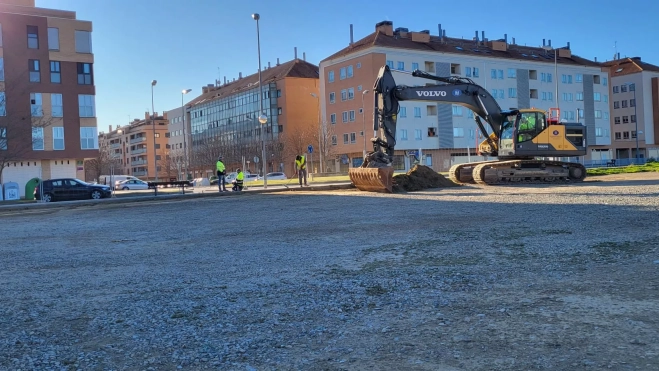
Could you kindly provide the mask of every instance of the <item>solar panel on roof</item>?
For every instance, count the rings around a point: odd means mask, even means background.
[[[528,55],[523,53],[522,52],[522,56],[527,57],[528,57]]]
[[[458,46],[454,47],[458,50],[463,50],[463,48]]]

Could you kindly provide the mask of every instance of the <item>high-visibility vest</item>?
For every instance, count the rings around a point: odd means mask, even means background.
[[[242,183],[242,182],[244,179],[244,174],[243,172],[239,172],[236,177],[236,181]]]
[[[306,167],[306,165],[305,156],[301,156],[301,158],[300,160],[296,160],[296,164],[299,169],[305,169]]]
[[[216,166],[217,171],[222,172],[226,171],[225,170],[225,166],[222,161],[217,161]]]

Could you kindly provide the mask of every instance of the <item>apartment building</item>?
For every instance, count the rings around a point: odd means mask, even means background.
[[[110,127],[110,132],[99,134],[100,150],[109,152],[109,158],[114,159],[118,165],[114,170],[116,174],[132,175],[144,180],[155,180],[157,171],[158,180],[178,178],[178,172],[169,157],[169,140],[168,120],[166,114],[159,116],[156,111],[152,122],[150,112],[145,112],[144,119],[134,119],[130,124],[114,128]]]
[[[38,8],[33,0],[0,0],[0,167],[4,167],[0,182],[18,182],[24,197],[24,185],[32,178],[84,177],[84,160],[98,156],[98,147],[92,43],[92,22],[76,19],[76,13],[72,11]]]
[[[411,76],[411,71],[418,69],[439,76],[457,76],[469,78],[490,92],[502,108],[559,108],[563,119],[572,122],[580,121],[587,126],[588,146],[605,146],[611,143],[609,119],[610,115],[608,73],[598,62],[585,59],[573,54],[569,44],[557,49],[545,40],[537,47],[517,44],[514,37],[510,42],[507,35],[500,39],[490,40],[477,31],[472,39],[450,38],[439,24],[437,35],[431,35],[429,31],[410,32],[407,28],[394,28],[391,21],[377,23],[374,32],[354,43],[351,26],[349,45],[320,62],[321,115],[334,127],[335,137],[332,141],[338,154],[337,169],[341,171],[361,164],[364,149],[372,150],[371,140],[373,133],[373,102],[372,87],[380,68],[386,64],[393,70],[397,85],[425,86],[436,82]],[[472,111],[459,105],[418,101],[402,101],[398,117],[395,169],[409,169],[416,159],[440,171],[447,171],[453,164],[477,159],[476,146],[482,139],[474,121]]]
[[[166,155],[169,156],[172,163],[171,166],[177,169],[180,169],[180,179],[186,179],[185,173],[186,167],[186,148],[189,148],[190,143],[189,142],[190,138],[189,121],[186,120],[183,114],[184,110],[181,106],[165,113],[169,123],[168,130],[168,142]]]
[[[620,58],[618,53],[617,59],[603,63],[610,69],[611,81],[611,117],[610,130],[613,139],[609,148],[599,150],[593,156],[599,155],[601,159],[632,159],[636,157],[638,147],[638,158],[659,158],[659,66],[642,61],[640,57]]]
[[[267,172],[283,171],[292,176],[294,169],[294,157],[296,153],[307,148],[307,144],[314,140],[310,132],[311,128],[318,128],[319,117],[318,112],[319,82],[318,67],[301,59],[297,59],[297,50],[294,60],[279,64],[279,59],[273,67],[269,62],[262,72],[262,98],[263,112],[267,119],[266,125],[259,124],[259,72],[246,76],[239,73],[238,78],[231,81],[224,80],[222,84],[211,84],[202,88],[202,95],[194,99],[186,105],[186,121],[190,123],[191,141],[190,162],[194,177],[209,176],[214,173],[215,162],[218,155],[222,155],[228,168],[243,166],[252,173],[262,173],[262,148],[261,141],[265,139],[267,163]]]

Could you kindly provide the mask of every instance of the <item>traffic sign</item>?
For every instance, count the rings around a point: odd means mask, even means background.
[[[310,154],[313,153],[313,147],[310,143],[310,145],[308,145],[308,151]]]
[[[254,160],[254,163],[259,163],[259,158],[255,156],[253,160]]]

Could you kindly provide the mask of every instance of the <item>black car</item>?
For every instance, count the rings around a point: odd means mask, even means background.
[[[34,195],[36,200],[40,200],[43,193],[43,201],[47,202],[56,201],[81,200],[88,199],[99,199],[112,196],[110,187],[105,185],[87,183],[78,179],[68,178],[61,179],[52,179],[43,181],[36,187]]]

